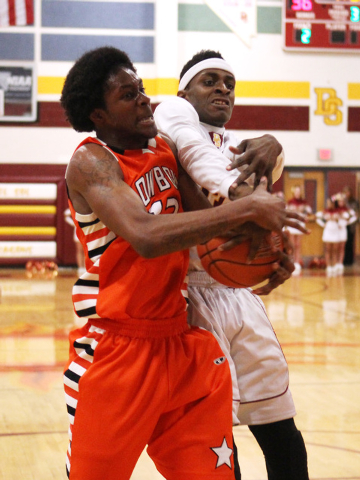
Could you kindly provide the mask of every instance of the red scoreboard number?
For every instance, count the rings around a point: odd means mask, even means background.
[[[283,19],[284,49],[289,50],[337,51],[341,52],[347,51],[356,52],[360,52],[360,0],[284,0]]]

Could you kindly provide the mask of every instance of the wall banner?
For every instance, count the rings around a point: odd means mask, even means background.
[[[256,36],[257,30],[257,13],[256,0],[203,0],[223,22],[249,47],[251,47],[251,37]]]

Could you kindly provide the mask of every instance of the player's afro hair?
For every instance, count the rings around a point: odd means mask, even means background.
[[[95,127],[89,116],[97,108],[105,108],[104,97],[106,90],[106,85],[109,78],[120,69],[124,67],[136,72],[135,67],[126,53],[116,48],[105,46],[89,51],[84,54],[78,59],[70,70],[65,80],[60,101],[67,118],[75,130],[79,132],[89,132],[93,131]]]
[[[180,80],[189,69],[198,63],[204,60],[212,58],[218,58],[223,59],[222,55],[218,52],[211,50],[202,50],[196,54],[184,65],[180,74]]]

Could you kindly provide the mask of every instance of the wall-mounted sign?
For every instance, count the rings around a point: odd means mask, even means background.
[[[32,122],[36,120],[37,113],[36,108],[36,99],[35,95],[36,89],[36,82],[33,66],[10,66],[0,65],[0,122]]]

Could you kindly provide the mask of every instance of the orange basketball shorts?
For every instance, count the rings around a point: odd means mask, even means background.
[[[232,432],[232,390],[230,372],[227,360],[212,334],[200,328],[187,326],[185,314],[179,318],[164,320],[132,320],[122,323],[100,320],[93,321],[70,333],[70,358],[64,374],[65,393],[70,423],[70,440],[67,455],[67,469],[70,480],[128,480],[144,447],[160,472],[168,480],[234,480]]]

